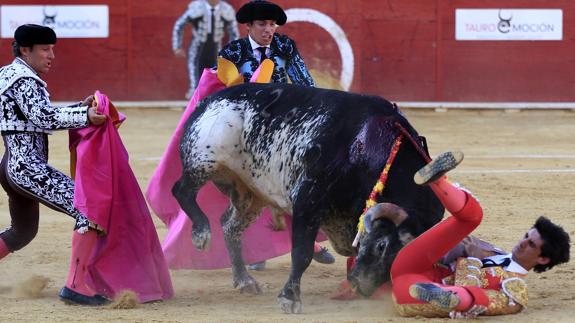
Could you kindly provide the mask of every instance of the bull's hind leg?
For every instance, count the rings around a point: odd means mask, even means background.
[[[250,275],[246,269],[242,254],[242,243],[241,238],[245,230],[260,214],[262,206],[254,196],[252,192],[248,190],[241,184],[236,183],[233,187],[218,185],[219,188],[227,193],[231,200],[231,205],[225,213],[221,220],[224,237],[232,265],[233,279],[234,288],[239,288],[241,293],[261,294],[261,288],[255,279]]]
[[[172,189],[172,193],[181,207],[192,221],[192,241],[195,247],[199,250],[204,250],[208,249],[211,241],[211,233],[209,221],[206,216],[202,211],[196,201],[197,194],[204,182],[185,172],[179,180],[175,184]]]

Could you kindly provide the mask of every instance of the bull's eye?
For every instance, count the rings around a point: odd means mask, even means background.
[[[387,241],[383,240],[385,241],[379,241],[376,245],[377,252],[381,254],[382,253],[383,253],[387,246]]]

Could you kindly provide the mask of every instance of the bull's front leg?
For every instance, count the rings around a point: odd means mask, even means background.
[[[234,288],[239,288],[241,293],[257,294],[261,294],[261,289],[258,282],[247,272],[243,258],[241,237],[246,228],[256,219],[260,212],[261,208],[252,207],[253,203],[252,194],[248,192],[242,194],[234,190],[230,195],[232,203],[222,218],[221,221],[225,243],[231,260],[233,277],[233,284]]]
[[[294,210],[292,230],[291,272],[287,282],[278,296],[278,302],[284,313],[291,314],[293,313],[298,314],[302,312],[303,307],[300,295],[300,289],[301,277],[311,262],[313,257],[314,242],[318,234],[319,226],[320,214],[307,210],[305,212],[298,212]]]

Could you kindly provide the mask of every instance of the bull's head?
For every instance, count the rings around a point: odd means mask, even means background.
[[[356,292],[364,296],[369,296],[381,285],[390,280],[390,274],[391,266],[399,250],[415,237],[409,227],[410,223],[408,214],[402,209],[395,204],[387,203],[381,203],[371,208],[366,214],[363,219],[364,223],[364,229],[360,236],[358,253],[354,267],[352,271],[348,276],[348,280],[352,285]]]

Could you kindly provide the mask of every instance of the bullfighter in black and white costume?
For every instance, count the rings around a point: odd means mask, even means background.
[[[190,82],[190,88],[185,97],[189,98],[193,93],[204,68],[210,68],[216,66],[216,61],[218,53],[222,47],[222,42],[226,30],[229,42],[240,38],[235,19],[235,11],[231,5],[224,1],[216,0],[195,0],[190,3],[186,11],[174,24],[172,35],[172,49],[177,56],[185,56],[182,46],[183,40],[183,32],[184,26],[188,23],[192,25],[192,33],[193,37],[188,50],[188,66]]]
[[[38,74],[48,72],[54,57],[53,47],[56,42],[56,36],[53,30],[47,27],[35,25],[23,25],[16,29],[13,46],[14,61],[0,69],[0,128],[5,147],[5,151],[0,166],[0,183],[8,195],[11,220],[11,226],[0,233],[0,259],[12,252],[19,250],[31,242],[38,230],[39,218],[39,203],[66,214],[76,219],[74,229],[81,233],[98,230],[97,226],[90,221],[74,207],[74,183],[71,178],[48,164],[48,135],[54,130],[82,128],[92,124],[98,125],[103,123],[106,117],[98,114],[92,106],[93,96],[87,97],[83,102],[72,106],[58,107],[51,105],[45,83]],[[68,296],[80,296],[79,303],[89,303],[97,299],[68,290]]]
[[[270,38],[263,42],[257,38],[257,24],[263,21],[273,21],[276,27],[286,24],[287,17],[282,8],[272,2],[257,0],[246,4],[239,9],[236,18],[238,23],[247,24],[249,30],[248,36],[231,42],[220,51],[219,56],[233,62],[244,77],[245,81],[249,83],[249,80],[264,58],[270,58],[275,64],[271,82],[276,83],[288,83],[288,78],[295,84],[309,86],[315,86],[314,81],[297,49],[295,42],[287,36],[275,34],[275,28],[264,36]],[[262,56],[262,51],[266,52]]]

